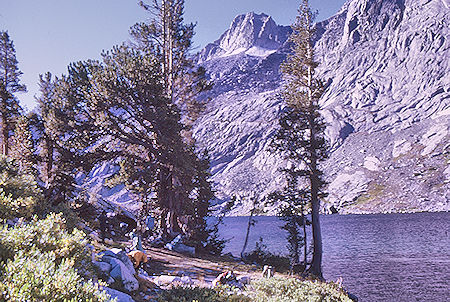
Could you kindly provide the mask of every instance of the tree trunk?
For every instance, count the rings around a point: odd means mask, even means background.
[[[47,154],[45,155],[46,157],[46,168],[45,172],[46,176],[46,186],[45,184],[46,189],[48,189],[50,185],[52,177],[53,161],[53,143],[49,137],[47,135],[45,139]]]
[[[4,156],[8,156],[9,150],[9,123],[6,116],[5,115],[7,114],[2,114],[2,127],[1,131],[2,137],[2,153]]]
[[[9,141],[8,143],[9,137],[8,137],[9,132],[6,126],[4,126],[2,130],[2,136],[3,144],[2,153],[4,156],[8,156],[9,146]]]
[[[317,177],[313,174],[311,179],[312,185],[312,194],[311,198],[312,214],[311,212],[312,220],[312,225],[313,247],[313,255],[310,272],[314,275],[322,279],[322,241],[319,215],[320,203],[318,197],[318,186]]]
[[[161,165],[159,176],[159,186],[157,196],[158,194],[158,203],[161,209],[161,230],[163,238],[167,238],[169,233],[168,227],[170,223],[169,224],[168,217],[170,208],[169,199],[169,192],[170,188],[168,186],[169,172],[167,168]]]
[[[312,103],[311,101],[310,122],[310,143],[311,169],[310,174],[311,196],[311,205],[312,209],[311,213],[312,219],[313,252],[313,255],[310,272],[314,275],[322,279],[322,243],[320,223],[319,213],[320,211],[320,201],[318,196],[320,187],[319,185],[320,181],[318,177],[317,162],[315,131],[313,120],[314,120],[312,108]]]
[[[314,107],[315,103],[312,92],[312,82],[313,76],[312,67],[308,66],[307,76],[308,80],[308,98],[309,102],[308,107],[310,139],[310,157],[311,169],[309,178],[310,178],[311,191],[312,223],[313,249],[313,255],[310,272],[317,277],[323,279],[322,272],[322,243],[319,214],[320,208],[320,202],[318,196],[320,187],[319,182],[317,166],[317,147],[314,115],[315,111]],[[313,61],[312,41],[308,41],[307,48],[307,55],[309,60]],[[308,25],[310,23],[308,17]]]
[[[161,234],[163,239],[165,240],[168,238],[167,225],[167,221],[168,209],[163,209],[161,213],[160,220],[160,227],[162,234]]]
[[[241,259],[245,258],[244,257],[244,253],[247,246],[249,234],[252,222],[252,219],[254,214],[255,208],[252,208],[248,221],[248,223],[246,235],[244,243],[243,248],[240,255],[241,255]]]
[[[301,209],[302,213],[302,224],[303,234],[304,252],[303,263],[305,266],[306,268],[307,264],[307,241],[306,224],[306,217],[304,213],[304,208],[302,205]]]

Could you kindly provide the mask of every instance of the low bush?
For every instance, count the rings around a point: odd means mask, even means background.
[[[0,228],[0,301],[108,301],[108,296],[99,289],[99,285],[94,285],[91,281],[87,281],[82,275],[89,273],[91,266],[90,255],[86,247],[88,242],[82,232],[76,229],[69,233],[65,226],[65,220],[61,214],[49,214],[46,219],[40,220],[36,216],[29,222],[23,222],[11,227],[4,225]]]
[[[195,301],[200,302],[352,302],[345,291],[336,284],[317,281],[305,280],[301,280],[294,278],[270,278],[268,279],[261,279],[253,282],[242,291],[228,287],[206,288],[186,287],[182,286],[163,291],[158,298],[158,302],[191,302]]]
[[[256,247],[253,251],[244,254],[244,261],[248,263],[262,265],[268,265],[272,266],[279,272],[286,272],[290,270],[290,261],[288,257],[280,255],[274,254],[268,251],[266,246],[263,242],[261,237],[258,243],[256,243]]]
[[[225,288],[214,288],[216,289],[206,288],[178,286],[168,290],[163,291],[158,298],[158,302],[191,302],[195,301],[200,302],[248,302],[252,301],[247,297],[243,295],[233,293],[229,291]]]
[[[5,301],[109,301],[109,296],[101,290],[99,285],[95,284],[91,281],[86,281],[76,270],[72,259],[63,259],[58,265],[57,256],[53,251],[44,253],[35,250],[26,252],[21,251],[16,254],[12,260],[8,260],[2,270],[2,274],[0,288],[0,300]]]
[[[69,233],[65,227],[65,220],[61,214],[49,214],[46,219],[40,220],[35,216],[30,223],[23,223],[11,228],[6,225],[0,228],[0,244],[2,252],[0,254],[0,260],[5,261],[21,251],[30,251],[34,250],[42,253],[51,252],[55,253],[55,260],[58,264],[64,259],[72,259],[75,265],[80,268],[84,263],[88,263],[90,258],[85,249],[88,242],[84,233],[76,229]]]
[[[301,280],[294,278],[270,278],[268,279],[261,279],[252,283],[253,290],[249,293],[251,301],[260,302],[294,302],[298,301],[307,302],[353,302],[344,291],[336,284],[317,281],[305,280]]]
[[[37,212],[39,206],[42,202],[42,195],[34,178],[34,176],[26,174],[20,173],[17,165],[15,165],[13,160],[4,157],[0,157],[0,219],[12,219],[18,217],[29,218]]]

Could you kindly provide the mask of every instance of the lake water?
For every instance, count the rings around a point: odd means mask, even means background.
[[[369,302],[392,301],[400,302],[425,301],[445,302],[450,300],[450,213],[419,213],[413,214],[340,215],[321,216],[324,255],[323,256],[323,271],[325,279],[334,281],[342,276],[344,286],[351,292],[358,296],[360,300]],[[285,232],[278,227],[284,223],[276,217],[256,217],[257,224],[251,228],[249,243],[246,252],[255,248],[255,242],[261,237],[271,252],[286,254]],[[220,229],[222,237],[230,240],[225,250],[236,255],[240,254],[243,245],[248,217],[227,217]]]

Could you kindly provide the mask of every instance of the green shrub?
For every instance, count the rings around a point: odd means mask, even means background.
[[[18,168],[10,158],[0,157],[0,219],[10,219],[18,217],[30,218],[38,209],[39,204],[42,203],[42,194],[34,178],[34,176],[20,173]]]
[[[42,253],[51,252],[55,253],[55,261],[59,263],[64,259],[72,259],[79,268],[84,263],[88,263],[90,258],[85,249],[88,242],[84,233],[76,229],[69,233],[65,227],[65,220],[61,214],[49,214],[46,219],[40,220],[35,216],[30,223],[23,223],[12,228],[8,228],[6,225],[0,228],[0,244],[2,251],[0,254],[0,260],[5,261],[5,258],[11,258],[20,251],[35,250]]]
[[[271,278],[267,279],[261,279],[251,283],[253,289],[250,293],[253,302],[294,302],[298,301],[305,302],[317,302],[321,301],[326,302],[351,302],[351,300],[345,292],[336,284],[317,281],[303,280],[292,278]]]
[[[61,214],[49,214],[46,219],[40,220],[35,215],[29,223],[23,222],[13,227],[9,227],[5,225],[0,228],[0,301],[108,301],[106,294],[99,290],[98,286],[87,280],[82,276],[88,273],[91,268],[90,253],[87,249],[87,241],[84,233],[76,229],[69,233],[65,226],[65,220]]]
[[[352,302],[344,290],[340,288],[337,284],[291,278],[271,278],[269,279],[262,279],[254,281],[241,292],[234,290],[230,287],[206,288],[186,287],[182,286],[163,291],[158,298],[159,302],[242,302],[308,302]]]
[[[256,244],[256,248],[250,252],[244,254],[244,261],[247,263],[262,265],[270,265],[274,267],[278,272],[285,272],[289,271],[290,267],[290,261],[288,257],[280,255],[274,254],[268,251],[266,246],[263,242],[262,237]]]
[[[42,218],[51,213],[51,212],[62,213],[66,219],[69,229],[73,227],[79,219],[68,202],[63,202],[53,207],[48,201],[44,199],[42,192],[37,183],[34,175],[21,172],[13,160],[0,156],[0,219],[7,219],[22,218],[26,220],[31,219],[33,215],[38,215]]]
[[[15,255],[13,260],[8,260],[3,270],[0,287],[0,300],[13,301],[109,301],[109,297],[105,292],[101,291],[98,284],[94,284],[90,281],[86,282],[78,273],[75,269],[72,259],[64,259],[58,264],[56,252],[49,252],[43,253],[35,250],[33,251],[20,251]]]
[[[158,302],[191,302],[195,301],[200,302],[250,302],[251,300],[247,297],[243,295],[235,294],[230,292],[224,288],[214,288],[216,289],[206,288],[178,286],[168,290],[163,291],[158,298]]]

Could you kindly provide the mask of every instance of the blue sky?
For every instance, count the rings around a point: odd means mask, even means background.
[[[15,45],[19,68],[23,73],[22,80],[27,86],[29,92],[16,95],[24,106],[31,110],[35,105],[34,96],[38,94],[38,84],[39,75],[49,71],[56,75],[65,73],[67,65],[71,62],[83,60],[100,58],[101,52],[127,40],[129,27],[138,22],[144,21],[149,17],[137,4],[138,0],[0,0],[0,30],[7,30]],[[272,16],[278,24],[287,25],[291,24],[295,18],[300,0],[185,0],[185,19],[189,22],[197,22],[196,33],[194,44],[197,50],[218,38],[227,28],[236,15],[252,11],[256,13],[265,13]],[[325,19],[336,13],[346,0],[310,0],[311,7],[319,11],[319,20]]]

